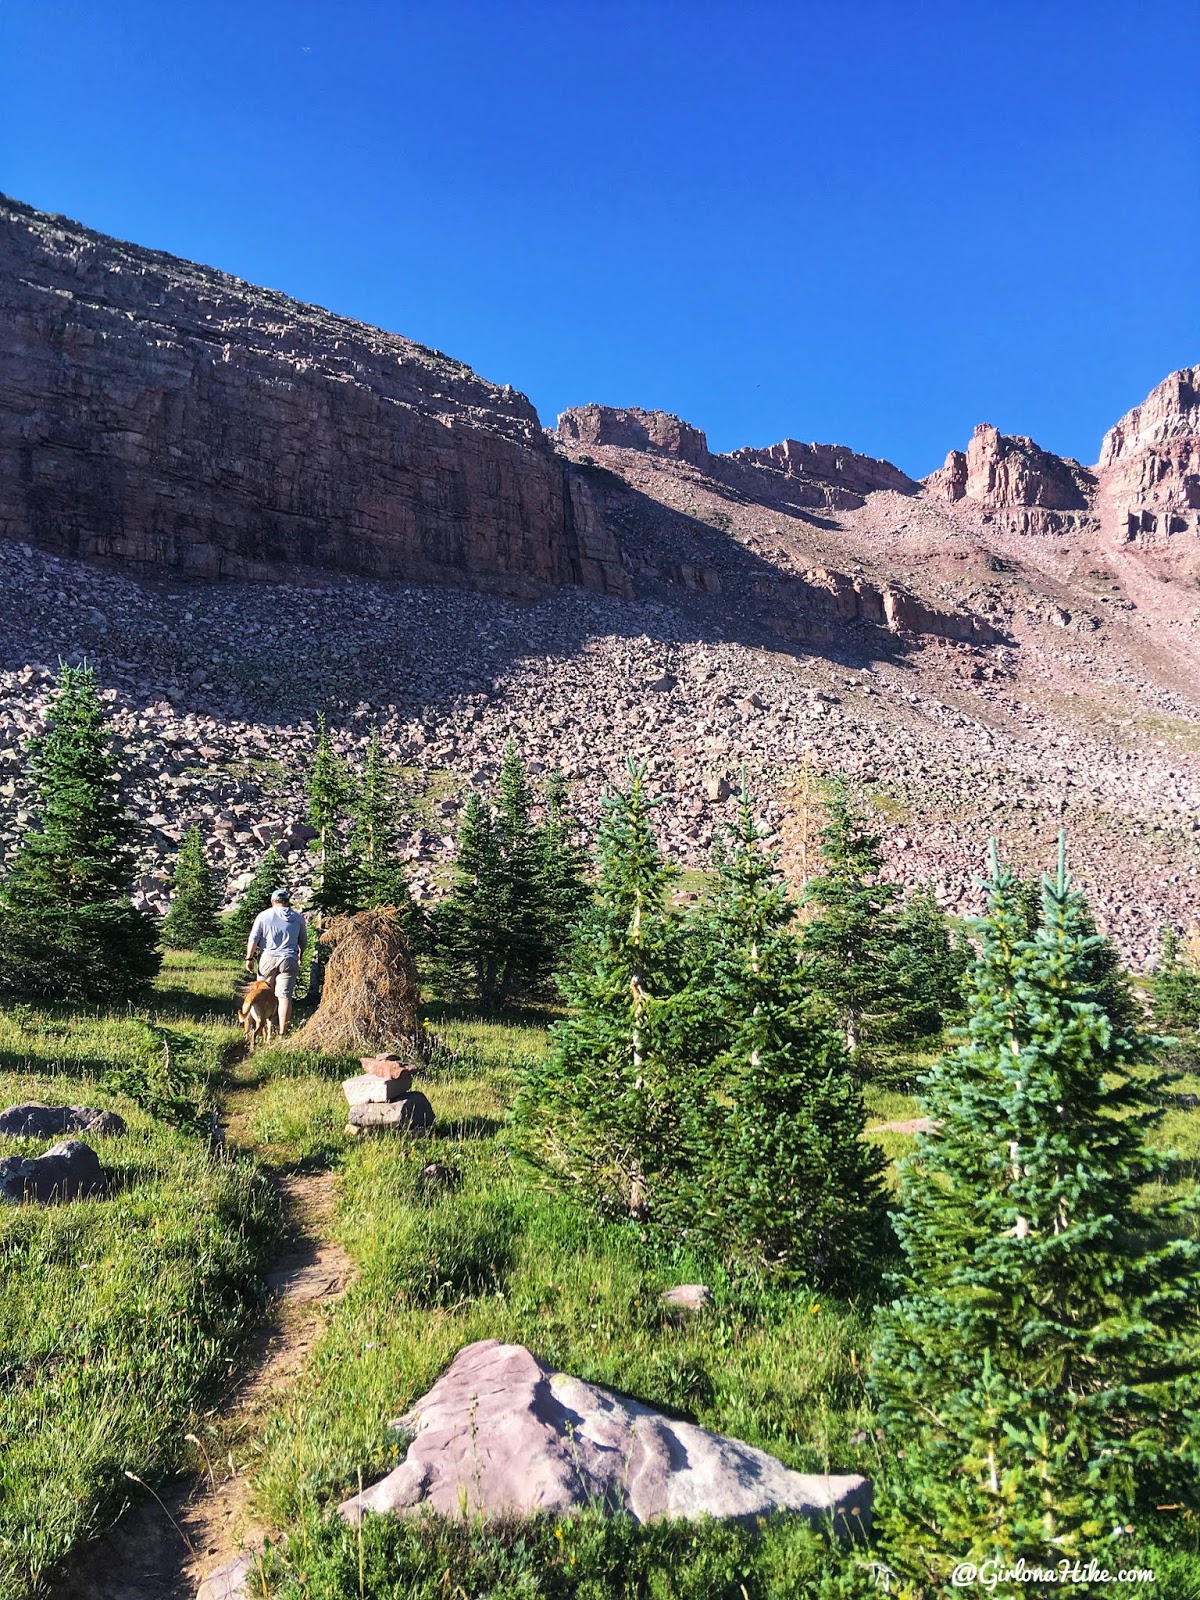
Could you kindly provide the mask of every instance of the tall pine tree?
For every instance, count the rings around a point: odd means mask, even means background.
[[[353,870],[343,834],[347,811],[353,796],[353,781],[344,761],[336,754],[325,716],[318,716],[316,751],[306,782],[309,805],[309,823],[316,831],[321,864],[312,904],[322,912],[333,914],[353,909],[355,887]]]
[[[906,1261],[898,1298],[881,1321],[871,1377],[894,1466],[882,1514],[891,1563],[913,1576],[942,1582],[960,1561],[1038,1562],[1109,1556],[1114,1528],[1142,1528],[1157,1502],[1195,1503],[1200,1444],[1196,1423],[1200,1318],[1200,1247],[1183,1237],[1170,1205],[1157,1204],[1143,1186],[1165,1172],[1165,1158],[1148,1147],[1147,1136],[1161,1114],[1147,1070],[1154,1044],[1125,1013],[1110,1010],[1099,941],[1086,906],[1069,885],[1061,845],[1058,872],[1043,885],[1039,924],[1032,936],[1017,880],[994,862],[981,956],[970,978],[970,1015],[964,1042],[925,1079],[920,1102],[932,1125],[901,1168],[899,1231]]]
[[[543,985],[554,957],[542,894],[541,867],[537,836],[532,820],[532,796],[525,766],[512,739],[506,743],[501,769],[495,821],[495,838],[500,867],[499,891],[494,909],[494,931],[501,1003],[536,993]]]
[[[587,895],[573,819],[568,815],[561,783],[550,782],[545,819],[539,827],[532,820],[532,793],[524,764],[511,740],[506,746],[495,805],[473,793],[460,830],[453,885],[434,918],[437,969],[442,983],[451,993],[468,995],[489,1007],[542,998],[548,991],[551,972],[585,906]]]
[[[162,943],[168,949],[196,950],[203,942],[216,938],[222,932],[219,916],[220,896],[212,870],[207,860],[202,836],[198,827],[192,826],[186,833],[182,842],[174,874],[170,908],[162,926]]]
[[[580,824],[572,811],[566,779],[560,771],[552,771],[545,782],[544,817],[536,836],[538,877],[548,935],[550,965],[560,961],[566,944],[587,907],[591,892],[588,854],[580,839]]]
[[[931,886],[920,887],[905,900],[896,917],[891,961],[897,994],[897,1011],[889,1034],[896,1039],[928,1040],[960,1021],[964,1008],[964,979],[973,962],[973,952],[964,931],[951,932],[948,918],[942,911]]]
[[[477,791],[471,791],[459,829],[450,891],[436,907],[432,920],[436,972],[441,986],[452,995],[469,996],[489,1008],[499,1001],[501,972],[500,955],[495,935],[496,909],[501,897],[501,861],[490,805]]]
[[[651,825],[652,804],[643,769],[630,764],[628,788],[606,797],[598,838],[598,869],[595,900],[580,925],[568,970],[559,979],[570,1016],[553,1027],[548,1057],[530,1069],[513,1113],[523,1149],[560,1183],[609,1213],[657,1219],[669,1211],[681,1156],[681,1116],[691,1085],[691,1024],[697,1019],[688,1002],[683,926],[668,897],[677,873],[661,856]]]
[[[47,715],[45,732],[30,742],[29,753],[32,822],[20,841],[0,890],[4,938],[0,950],[0,990],[92,1002],[131,999],[146,989],[160,966],[156,923],[132,907],[129,896],[134,867],[131,824],[121,800],[108,723],[90,666],[62,665]]]
[[[792,928],[795,913],[774,853],[765,849],[744,782],[738,817],[718,855],[718,877],[704,921],[709,964],[706,997],[710,1010],[709,1034],[718,1044],[707,1092],[694,1095],[684,1110],[692,1159],[680,1214],[737,1264],[820,1285],[852,1290],[877,1273],[887,1234],[880,1151],[863,1140],[864,1110],[841,1043],[812,1009]]]

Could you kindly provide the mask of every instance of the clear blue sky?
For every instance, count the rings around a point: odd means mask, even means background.
[[[925,474],[982,419],[1092,462],[1104,429],[1172,369],[1200,361],[1200,11],[1198,0],[824,0],[585,0],[416,3],[312,0],[0,0],[0,190],[116,235],[191,257],[432,344],[529,393],[547,423],[566,405],[591,401],[668,408],[704,427],[718,450],[790,436],[846,443]]]

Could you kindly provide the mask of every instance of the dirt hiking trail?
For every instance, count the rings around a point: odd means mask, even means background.
[[[325,1326],[325,1311],[347,1290],[352,1274],[351,1261],[329,1236],[336,1189],[334,1173],[285,1177],[281,1184],[289,1244],[266,1275],[271,1298],[263,1325],[245,1354],[242,1382],[212,1415],[219,1430],[221,1456],[208,1455],[206,1471],[171,1484],[161,1498],[131,1482],[131,1505],[107,1534],[81,1552],[68,1569],[52,1580],[49,1592],[58,1600],[192,1600],[203,1579],[265,1533],[250,1514],[250,1480],[240,1468],[282,1394],[294,1383],[310,1350]]]

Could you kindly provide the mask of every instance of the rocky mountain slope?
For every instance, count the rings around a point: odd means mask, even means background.
[[[564,765],[588,820],[630,754],[652,764],[664,840],[684,863],[701,866],[743,765],[790,864],[799,872],[812,848],[803,791],[810,773],[849,771],[874,801],[892,871],[908,883],[931,879],[947,907],[971,912],[990,834],[1026,869],[1046,860],[1066,824],[1078,873],[1134,962],[1148,961],[1162,920],[1195,921],[1200,799],[1200,428],[1198,368],[1175,373],[1110,431],[1092,468],[985,425],[925,483],[845,447],[795,442],[716,454],[698,426],[659,413],[584,405],[543,432],[529,402],[420,347],[191,265],[126,246],[9,203],[0,214],[0,602],[0,824],[10,841],[21,820],[20,741],[37,723],[58,655],[94,659],[126,740],[130,800],[151,830],[140,892],[155,905],[181,828],[199,820],[232,893],[268,839],[282,839],[301,883],[310,873],[297,759],[311,747],[316,710],[328,708],[352,757],[377,725],[407,790],[408,852],[420,894],[435,894],[466,791],[494,775],[505,737],[515,735],[537,769]]]

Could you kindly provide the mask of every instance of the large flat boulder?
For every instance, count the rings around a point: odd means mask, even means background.
[[[400,1095],[388,1103],[372,1103],[352,1104],[348,1114],[347,1133],[354,1136],[370,1131],[392,1131],[420,1136],[430,1136],[435,1124],[435,1116],[429,1100],[420,1091],[409,1091]]]
[[[81,1133],[115,1137],[123,1135],[127,1129],[124,1119],[115,1113],[101,1108],[82,1106],[49,1106],[34,1101],[11,1106],[0,1112],[0,1135],[24,1138],[48,1138]]]
[[[107,1185],[105,1175],[96,1154],[87,1144],[77,1140],[65,1140],[53,1146],[41,1156],[32,1158],[8,1157],[0,1158],[0,1203],[18,1204],[24,1202],[49,1203],[105,1194]]]
[[[414,1435],[404,1461],[386,1477],[338,1507],[343,1518],[356,1523],[368,1512],[410,1513],[426,1508],[449,1517],[561,1514],[593,1505],[627,1513],[640,1522],[703,1516],[744,1521],[781,1511],[831,1523],[840,1534],[869,1527],[872,1485],[862,1476],[807,1474],[792,1471],[776,1458],[744,1442],[669,1417],[647,1405],[549,1368],[524,1347],[485,1340],[464,1348],[425,1397],[393,1425]]]

